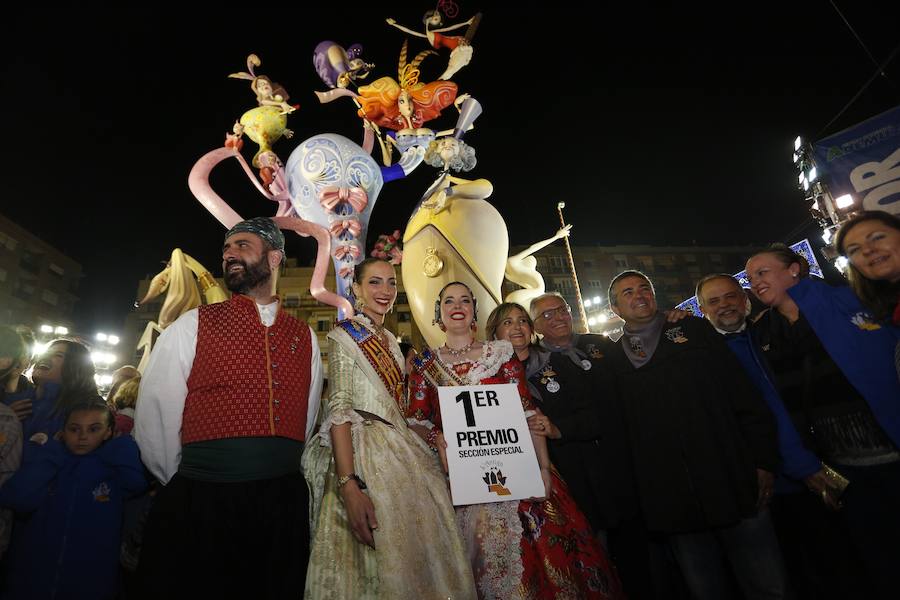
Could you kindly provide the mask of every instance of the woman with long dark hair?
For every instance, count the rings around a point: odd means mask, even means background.
[[[67,339],[56,339],[51,342],[44,353],[38,358],[32,371],[32,378],[35,388],[27,391],[22,395],[9,395],[7,401],[22,420],[23,440],[43,443],[63,429],[65,415],[73,400],[86,394],[97,394],[94,366],[88,348],[79,342]]]

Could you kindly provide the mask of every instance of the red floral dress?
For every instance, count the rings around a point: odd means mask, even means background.
[[[540,502],[525,501],[501,502],[457,507],[457,517],[467,548],[475,577],[479,598],[483,600],[525,598],[557,599],[564,598],[617,599],[624,597],[618,578],[604,551],[592,534],[586,518],[576,505],[563,481],[554,468],[552,472],[553,489],[549,498]],[[522,363],[514,356],[508,342],[488,342],[479,361],[453,364],[450,368],[467,384],[517,384],[525,411],[534,410],[527,387],[527,381]],[[423,374],[415,370],[409,378],[407,418],[441,425],[437,390]]]

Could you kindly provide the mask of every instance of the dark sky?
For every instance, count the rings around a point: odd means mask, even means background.
[[[512,244],[541,240],[556,231],[555,202],[565,199],[574,244],[724,244],[796,240],[808,215],[789,156],[796,134],[816,139],[900,104],[900,66],[894,61],[837,123],[821,131],[876,70],[873,63],[829,2],[631,4],[631,8],[580,8],[574,3],[479,3],[457,0],[462,19],[482,10],[473,61],[453,79],[483,103],[484,113],[466,139],[478,151],[478,166],[468,176],[489,178],[495,186],[491,201],[506,218]],[[378,65],[370,79],[394,75],[403,34],[382,22],[387,15],[418,29],[422,13],[431,5],[328,2],[288,9],[289,4],[197,10],[158,5],[50,8],[34,1],[6,11],[3,44],[4,173],[1,211],[84,265],[76,324],[85,329],[119,329],[143,275],[154,273],[177,245],[218,273],[223,227],[195,201],[187,186],[188,173],[198,157],[220,145],[235,119],[255,104],[247,82],[226,79],[227,74],[245,69],[246,54],[258,53],[264,64],[257,70],[282,83],[301,108],[288,119],[297,136],[274,147],[284,161],[301,139],[329,131],[360,140],[361,126],[349,99],[320,106],[312,91],[325,89],[312,68],[312,49],[321,40],[364,44],[366,59]],[[403,228],[411,208],[435,175],[425,164],[406,180],[385,185],[370,224],[369,244],[380,233]],[[895,19],[881,6],[841,0],[837,4],[879,62],[900,42]],[[212,184],[244,216],[272,214],[273,206],[254,191],[234,160],[216,170]],[[304,260],[313,254],[312,241],[290,240],[288,252]],[[424,78],[437,77],[446,61],[446,55],[424,62]],[[451,127],[456,115],[451,108],[435,125]]]

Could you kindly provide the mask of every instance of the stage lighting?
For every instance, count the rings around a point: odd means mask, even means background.
[[[846,194],[836,198],[835,203],[836,207],[840,209],[848,208],[854,204],[853,198],[850,194]]]

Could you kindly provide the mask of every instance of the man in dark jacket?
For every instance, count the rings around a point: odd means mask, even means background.
[[[689,317],[677,323],[667,323],[664,315],[658,312],[653,286],[647,277],[638,271],[625,271],[612,280],[608,296],[612,310],[626,322],[613,359],[619,380],[641,507],[650,530],[666,534],[692,595],[702,599],[733,598],[726,564],[730,566],[745,598],[779,598],[787,593],[782,563],[768,558],[779,551],[770,521],[758,519],[758,510],[768,502],[778,458],[774,418],[720,335],[703,319]]]
[[[632,598],[652,597],[645,529],[640,519],[621,405],[616,399],[614,375],[606,357],[615,349],[613,342],[604,336],[573,333],[570,307],[558,293],[548,293],[534,299],[529,307],[535,331],[543,336],[541,348],[530,352],[527,368],[532,391],[543,414],[529,419],[529,425],[535,434],[547,437],[551,459],[568,485],[573,497],[590,522],[595,532],[603,540],[619,570],[626,592]]]

